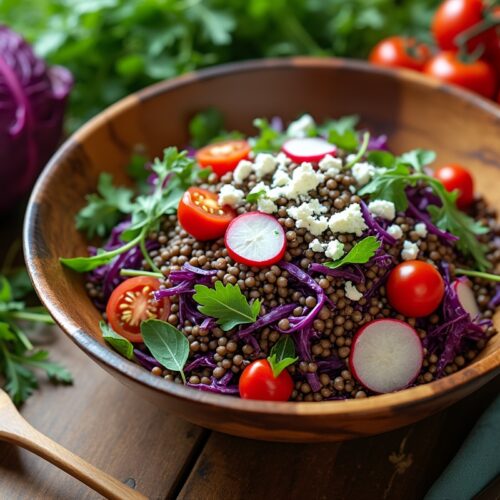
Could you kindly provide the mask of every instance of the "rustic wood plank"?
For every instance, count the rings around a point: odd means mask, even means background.
[[[296,445],[292,444],[258,442],[213,433],[179,495],[180,499],[218,499],[223,490],[225,498],[238,499],[264,498],[315,499],[357,500],[394,499],[416,500],[421,498],[452,457],[479,416],[500,390],[500,377],[469,398],[453,406],[446,411],[411,426],[378,436],[337,444]]]
[[[71,387],[55,387],[48,383],[43,383],[39,391],[22,407],[22,414],[33,426],[91,463],[121,480],[132,479],[137,485],[137,489],[150,498],[165,498],[183,476],[185,464],[190,464],[191,456],[205,440],[206,431],[166,414],[134,394],[99,367],[74,345],[58,329],[52,328],[52,344],[50,348],[52,355],[70,367],[75,377],[75,385]],[[30,453],[5,443],[0,443],[0,499],[90,499],[101,498],[76,480]]]

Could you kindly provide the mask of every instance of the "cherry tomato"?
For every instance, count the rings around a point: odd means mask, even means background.
[[[249,399],[273,401],[287,401],[290,397],[293,391],[294,384],[290,375],[286,369],[281,372],[277,378],[274,377],[271,367],[267,359],[260,359],[253,362],[246,367],[241,375],[239,383],[239,388],[240,396],[244,399]]]
[[[142,337],[140,331],[141,322],[147,319],[158,319],[165,320],[168,316],[170,312],[170,300],[166,298],[159,302],[155,301],[152,293],[160,288],[160,281],[156,278],[144,276],[140,276],[127,279],[114,289],[107,303],[106,312],[109,324],[114,331],[132,342],[142,342]]]
[[[460,191],[459,197],[457,199],[457,206],[462,209],[467,208],[472,203],[474,195],[474,186],[473,179],[469,171],[462,166],[457,164],[449,164],[438,168],[434,172],[434,177],[440,181],[449,192],[456,190],[456,189]]]
[[[426,316],[434,312],[441,302],[444,294],[444,281],[440,274],[434,266],[425,262],[416,260],[412,260],[398,264],[390,273],[387,283],[387,294],[390,304],[400,313],[409,317],[421,317]]]
[[[217,175],[221,176],[226,173],[235,169],[240,160],[247,158],[251,148],[245,140],[228,140],[211,144],[197,151],[196,155],[196,159],[202,167],[212,167],[212,169]]]
[[[177,216],[180,224],[185,230],[195,238],[202,241],[216,239],[224,235],[227,227],[236,214],[234,210],[228,206],[221,207],[218,202],[218,195],[202,188],[191,187],[183,195],[179,203]]]
[[[459,48],[456,43],[456,37],[466,30],[479,23],[484,20],[484,3],[480,0],[445,0],[439,7],[434,16],[431,29],[435,39],[441,49],[446,50],[455,50]],[[495,30],[492,29],[480,34],[470,40],[467,44],[467,50],[472,51],[481,44],[486,47],[495,42]]]
[[[413,39],[399,36],[393,36],[380,41],[372,50],[369,57],[370,62],[377,65],[392,67],[401,67],[421,71],[431,56],[430,50],[428,46]]]
[[[492,67],[486,62],[479,60],[473,62],[467,63],[460,61],[457,54],[452,52],[442,52],[433,57],[426,65],[423,72],[444,82],[457,85],[473,91],[485,97],[489,98],[493,97],[496,87],[496,76]]]

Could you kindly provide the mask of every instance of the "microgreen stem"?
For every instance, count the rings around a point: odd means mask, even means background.
[[[492,281],[500,282],[500,276],[488,273],[478,271],[470,270],[459,268],[458,267],[455,271],[456,273],[464,275],[469,276],[486,279]]]
[[[357,153],[354,158],[347,163],[344,167],[346,170],[351,168],[363,157],[367,150],[370,138],[370,133],[366,131],[363,135],[363,140],[361,145]]]
[[[146,261],[154,272],[162,274],[160,270],[153,261],[150,256],[147,250],[145,242],[145,238],[143,235],[140,240],[139,245],[142,253]]]
[[[52,317],[47,314],[33,312],[23,311],[12,311],[8,313],[9,317],[13,319],[29,321],[50,324],[54,324]]]
[[[155,272],[139,270],[129,269],[121,269],[120,271],[120,275],[123,276],[133,277],[138,276],[149,276],[158,278],[162,278],[164,277],[163,273],[159,272]]]

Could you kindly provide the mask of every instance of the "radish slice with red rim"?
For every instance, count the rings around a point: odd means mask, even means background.
[[[225,233],[225,243],[229,256],[237,262],[251,266],[264,267],[279,261],[283,256],[286,250],[286,242],[285,231],[276,219],[270,215],[255,211],[240,215],[231,221]]]
[[[324,139],[315,137],[313,138],[301,138],[291,139],[284,143],[281,150],[293,161],[296,163],[307,162],[318,162],[328,154],[334,156],[336,155],[337,148],[335,146]]]
[[[452,283],[452,286],[456,293],[460,304],[464,309],[470,315],[472,319],[478,316],[480,312],[476,299],[469,280],[465,278],[459,278]]]
[[[408,324],[402,321],[393,319],[379,319],[371,322],[361,328],[354,337],[349,360],[349,366],[354,377],[366,388],[377,393],[386,393],[396,391],[405,388],[413,382],[420,372],[423,361],[423,349],[421,341],[415,330]]]

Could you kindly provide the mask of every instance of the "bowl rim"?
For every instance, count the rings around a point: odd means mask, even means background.
[[[342,68],[363,73],[374,73],[403,81],[407,83],[454,95],[468,104],[478,107],[490,114],[500,123],[500,107],[484,98],[455,86],[447,85],[410,70],[385,68],[374,66],[363,61],[334,58],[304,57],[253,60],[226,64],[193,72],[149,86],[118,101],[95,116],[68,138],[52,157],[37,181],[28,202],[23,229],[23,247],[28,272],[38,296],[64,333],[94,360],[109,370],[116,370],[125,378],[143,385],[157,393],[165,394],[172,398],[189,403],[193,402],[243,413],[291,416],[311,416],[351,414],[358,413],[377,414],[390,407],[393,412],[433,400],[446,394],[450,395],[488,374],[492,377],[500,371],[500,349],[496,349],[483,358],[450,375],[429,383],[408,388],[397,392],[373,396],[367,398],[317,402],[272,402],[242,399],[198,390],[170,382],[152,374],[142,367],[124,358],[109,347],[100,343],[79,327],[77,323],[62,312],[50,294],[44,292],[43,268],[34,256],[32,251],[36,230],[36,206],[59,163],[59,159],[73,149],[98,126],[112,117],[137,104],[137,100],[147,100],[158,94],[180,87],[230,74],[277,69],[283,70],[301,68]]]

